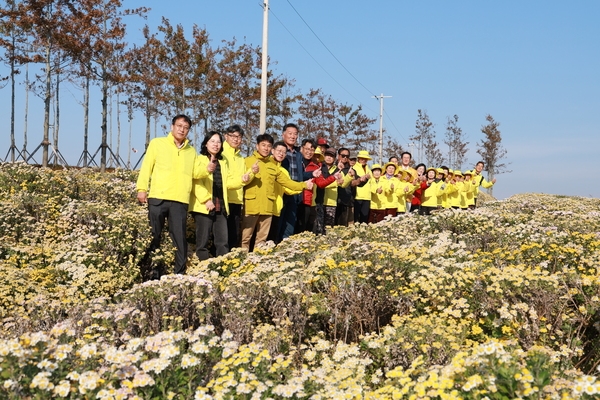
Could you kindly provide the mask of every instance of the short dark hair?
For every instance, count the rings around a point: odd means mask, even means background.
[[[239,133],[242,137],[244,135],[244,131],[237,123],[226,128],[226,133],[230,133],[239,132]]]
[[[343,147],[339,149],[338,150],[338,155],[340,155],[342,151],[347,151],[350,155],[350,150],[347,148]]]
[[[478,161],[476,164],[476,165],[481,164],[484,166],[485,166],[485,165],[484,161]]]
[[[408,154],[412,160],[412,154],[410,152],[406,151],[402,153],[400,157],[402,158],[405,154]]]
[[[394,155],[393,154],[390,158],[389,156],[388,162],[392,162],[390,161],[394,158],[398,159],[398,157]]]
[[[172,125],[175,125],[176,121],[180,119],[184,119],[188,124],[191,129],[192,124],[193,125],[191,120],[188,116],[183,114],[180,114],[173,117],[172,121]]]
[[[286,147],[287,150],[287,145],[282,141],[278,141],[274,143],[273,146],[274,149],[280,146]]]
[[[267,133],[259,135],[258,135],[256,139],[256,143],[259,144],[264,141],[268,141],[272,146],[274,142],[274,141],[273,137],[269,134],[265,134]]]
[[[297,130],[299,130],[297,125],[293,123],[288,123],[283,126],[282,132],[285,132],[286,129],[290,127],[295,128]]]
[[[310,143],[313,147],[314,148],[318,147],[317,146],[316,141],[314,139],[310,138],[305,138],[307,139],[303,139],[301,143],[301,147],[304,147],[306,143]]]
[[[200,154],[209,157],[211,156],[207,149],[207,144],[208,142],[213,136],[218,135],[222,145],[223,142],[223,138],[221,134],[217,131],[209,131],[205,136],[201,144]],[[216,156],[217,159],[222,160],[222,155],[223,147],[221,144],[221,147],[219,151]]]

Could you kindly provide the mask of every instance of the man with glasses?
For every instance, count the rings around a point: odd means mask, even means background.
[[[233,176],[242,176],[245,172],[245,163],[244,158],[240,153],[240,148],[242,143],[244,132],[239,125],[235,124],[226,129],[225,138],[225,143],[223,143],[223,150],[222,154],[226,160],[229,166],[229,170]],[[243,198],[243,188],[237,189],[228,189],[228,200],[229,214],[227,218],[228,234],[228,239],[229,249],[240,246],[241,234],[240,228],[241,226]]]
[[[287,148],[286,157],[280,165],[287,170],[291,179],[297,182],[302,182],[310,178],[310,176],[304,176],[303,157],[298,146],[296,145],[298,137],[298,126],[292,123],[288,123],[283,127],[282,138]],[[283,194],[283,207],[281,211],[279,222],[278,242],[290,236],[295,233],[296,222],[297,218],[298,208],[302,202],[302,194],[292,195],[287,195]]]
[[[196,161],[196,151],[189,143],[187,137],[192,124],[191,119],[185,115],[178,115],[173,118],[171,129],[167,136],[153,139],[149,144],[142,163],[136,185],[137,193],[137,198],[140,203],[148,203],[149,222],[152,233],[152,240],[139,264],[143,267],[149,267],[148,263],[153,252],[160,247],[162,230],[167,219],[170,236],[176,249],[174,271],[177,275],[185,273],[187,257],[186,225],[187,215]],[[156,279],[160,277],[161,270],[153,269],[151,278]]]
[[[353,207],[355,187],[351,185],[346,187],[338,186],[338,193],[335,223],[336,225],[347,226],[354,222],[353,213]],[[350,151],[346,148],[340,148],[338,151],[338,162],[343,164],[344,168],[341,170],[345,176],[350,175],[354,179],[354,170],[352,169],[349,161],[350,157]]]

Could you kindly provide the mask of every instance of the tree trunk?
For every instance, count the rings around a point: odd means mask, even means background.
[[[12,48],[10,57],[11,79],[11,119],[10,134],[11,146],[10,150],[11,156],[11,162],[15,163],[15,152],[16,148],[15,137],[15,77],[16,73],[15,66],[15,47],[16,41],[13,33],[12,40]]]
[[[83,163],[83,167],[88,167],[88,148],[89,126],[89,100],[90,82],[90,78],[88,73],[85,79],[84,102],[84,134]]]
[[[45,61],[46,69],[46,86],[44,104],[44,113],[43,134],[42,149],[43,147],[42,166],[44,167],[48,167],[48,155],[49,135],[50,113],[51,99],[52,95],[51,90],[51,68],[50,57],[51,53],[50,44],[46,45],[46,57]]]
[[[102,137],[101,144],[101,162],[100,166],[101,172],[106,172],[107,152],[107,111],[108,89],[108,81],[106,67],[104,63],[102,66],[102,98],[101,102],[102,110],[102,116],[101,133]]]
[[[24,139],[23,145],[23,149],[22,153],[25,161],[27,161],[27,138],[28,116],[28,96],[30,88],[29,86],[28,71],[28,64],[26,64],[25,83],[25,94],[24,127],[24,131],[23,135]]]

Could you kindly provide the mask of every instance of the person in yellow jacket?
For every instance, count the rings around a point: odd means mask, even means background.
[[[226,129],[223,146],[223,150],[222,154],[228,164],[230,170],[234,176],[242,176],[246,171],[244,158],[241,154],[240,150],[244,135],[244,131],[239,125],[235,124]],[[241,224],[243,200],[243,187],[233,189],[228,189],[228,214],[227,218],[228,246],[230,250],[235,247],[239,247],[241,239]]]
[[[274,141],[272,136],[268,134],[262,134],[257,137],[256,151],[244,160],[248,169],[256,164],[259,168],[253,179],[244,187],[244,216],[242,220],[242,248],[249,250],[251,239],[256,229],[256,237],[255,241],[257,245],[266,242],[268,235],[276,199],[275,190],[275,183],[281,184],[284,188],[288,188],[293,190],[312,189],[312,181],[300,182],[293,181],[281,171],[278,164],[271,156],[271,152]]]
[[[187,257],[186,225],[188,204],[196,165],[196,151],[190,144],[187,136],[192,125],[191,119],[185,115],[177,115],[172,120],[171,130],[167,136],[153,139],[149,144],[144,157],[136,184],[137,198],[140,203],[148,203],[148,213],[152,236],[150,244],[140,262],[139,266],[147,266],[150,261],[151,254],[160,247],[162,232],[167,219],[170,237],[176,249],[175,258],[174,272],[178,274],[185,274]],[[154,269],[152,278],[156,279],[160,278],[160,271]]]
[[[480,187],[486,188],[487,189],[492,187],[496,182],[496,178],[492,178],[491,182],[486,180],[481,173],[484,167],[484,161],[479,161],[476,165],[473,178],[475,186],[474,199],[474,208],[477,204],[477,198],[479,193]]]
[[[399,182],[399,189],[396,193],[398,198],[398,203],[397,214],[403,214],[407,212],[407,204],[410,204],[410,197],[418,186],[413,182],[413,176],[411,172],[407,170],[399,170],[397,175]]]
[[[464,173],[465,179],[464,183],[465,191],[464,190],[465,196],[465,203],[467,209],[475,209],[475,204],[474,195],[477,188],[475,185],[475,181],[473,179],[474,172],[470,171],[465,171]]]
[[[454,186],[456,190],[449,194],[449,198],[450,206],[454,209],[462,209],[462,200],[464,196],[464,176],[460,170],[453,170],[453,178],[451,182]]]
[[[382,178],[385,184],[384,193],[384,203],[385,215],[395,217],[398,211],[398,200],[401,188],[400,180],[396,176],[398,168],[395,162],[390,161],[384,165],[382,172],[383,172]]]
[[[220,256],[229,252],[227,222],[229,207],[228,195],[229,191],[241,188],[253,178],[253,170],[258,171],[257,165],[253,165],[250,169],[241,175],[236,175],[222,155],[223,148],[221,134],[215,131],[211,131],[206,135],[201,144],[201,149],[198,157],[200,164],[200,179],[194,179],[188,208],[195,222],[196,242],[196,254],[199,260],[207,260],[211,255],[208,246],[212,233],[216,256]]]
[[[371,188],[368,182],[371,177],[371,171],[367,164],[371,158],[367,150],[361,150],[357,155],[357,161],[353,168],[355,172],[355,178],[352,182],[352,185],[356,187],[356,193],[354,201],[354,221],[358,223],[367,223],[369,219],[370,206],[371,202]]]
[[[444,170],[446,174],[443,180],[445,184],[445,189],[444,189],[441,197],[442,199],[442,205],[441,203],[442,208],[447,209],[451,208],[451,196],[455,193],[457,193],[457,187],[453,183],[454,175],[452,170],[445,168]]]
[[[441,181],[436,181],[437,172],[436,168],[430,167],[426,170],[426,183],[427,187],[422,191],[421,198],[421,203],[419,211],[419,215],[430,215],[432,211],[437,209],[438,205],[438,198],[441,194],[445,188],[445,183]]]
[[[341,178],[327,185],[324,190],[322,203],[324,207],[324,227],[331,227],[335,225],[335,218],[337,210],[338,188],[345,188],[349,187],[352,181],[352,176],[349,174],[343,174],[344,164],[343,162],[336,163],[336,149],[329,147],[324,151],[324,161],[322,164],[322,176],[334,175],[339,172]],[[319,193],[315,193],[313,196],[313,202],[321,201]]]
[[[279,218],[284,205],[283,194],[290,196],[302,193],[302,190],[295,191],[284,187],[278,183],[275,183],[275,194],[276,198],[274,203],[273,215],[269,232],[268,239],[277,244],[281,241],[279,234]],[[271,153],[272,153],[272,158],[276,161],[279,166],[280,170],[286,177],[290,178],[289,172],[280,163],[286,158],[287,152],[287,147],[284,141],[279,141],[274,143]]]
[[[371,168],[372,177],[369,181],[371,190],[371,199],[368,223],[376,223],[381,221],[385,218],[386,212],[386,196],[385,192],[388,186],[388,182],[382,176],[382,169],[380,164],[374,164]]]

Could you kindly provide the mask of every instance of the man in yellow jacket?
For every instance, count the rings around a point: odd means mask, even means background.
[[[165,137],[154,138],[149,144],[139,174],[136,186],[137,192],[137,198],[140,203],[148,203],[148,209],[149,221],[152,233],[152,240],[139,265],[145,265],[149,260],[152,252],[160,247],[162,230],[167,219],[170,236],[176,249],[174,271],[177,275],[185,273],[187,257],[186,224],[188,206],[196,161],[196,151],[189,143],[187,136],[192,125],[190,118],[185,115],[176,115],[172,121],[171,132]],[[158,278],[159,272],[153,270],[154,278]]]
[[[491,182],[486,180],[481,173],[484,168],[484,161],[479,161],[476,165],[473,178],[475,187],[474,198],[474,202],[473,209],[477,204],[477,199],[479,192],[480,186],[487,189],[492,187],[496,181],[495,177]]]
[[[240,152],[240,148],[243,140],[244,131],[239,125],[235,124],[226,129],[225,138],[223,145],[223,150],[222,154],[228,164],[228,168],[234,176],[242,176],[246,171],[244,159]],[[240,230],[242,214],[243,198],[243,187],[235,189],[228,189],[228,207],[229,213],[227,217],[228,241],[228,246],[230,250],[240,245]]]
[[[262,134],[257,137],[256,151],[250,156],[245,159],[246,167],[250,168],[254,165],[258,165],[258,171],[244,190],[244,216],[242,220],[242,248],[249,250],[251,239],[256,228],[255,245],[265,243],[268,235],[276,199],[275,190],[275,183],[278,183],[284,187],[293,190],[312,189],[313,183],[309,181],[303,182],[296,182],[292,180],[281,171],[278,164],[271,156],[271,152],[274,141],[272,136],[268,134]]]

